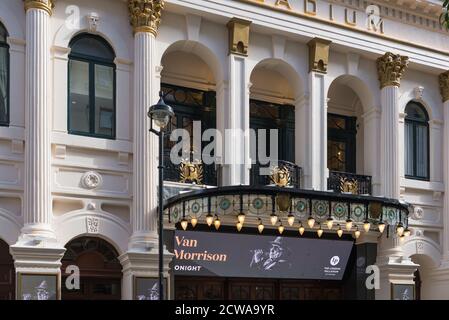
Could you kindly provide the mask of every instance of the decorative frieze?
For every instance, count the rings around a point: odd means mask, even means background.
[[[36,9],[40,9],[45,11],[50,15],[52,15],[52,10],[54,7],[54,5],[53,0],[25,0],[24,3],[24,7],[26,12],[29,9],[35,8]]]
[[[250,23],[252,22],[240,19],[234,18],[229,21],[227,25],[229,32],[229,54],[236,54],[244,56],[248,55],[249,40],[250,28]]]
[[[327,68],[329,60],[329,52],[331,41],[319,38],[315,38],[308,42],[309,50],[309,72],[313,71],[323,73],[327,73]]]
[[[385,55],[377,59],[377,67],[380,84],[381,89],[388,86],[395,86],[400,87],[400,81],[408,65],[409,58],[398,54],[394,54],[388,51]]]
[[[147,32],[151,33],[156,37],[161,21],[162,12],[165,4],[163,0],[129,0],[128,5],[130,18],[130,22],[133,27],[134,33],[143,32]]]
[[[449,71],[446,72],[439,75],[439,81],[440,91],[442,96],[443,102],[449,101]]]

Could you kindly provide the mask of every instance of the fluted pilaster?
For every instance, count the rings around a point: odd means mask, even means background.
[[[48,96],[49,86],[48,76],[49,72],[49,22],[51,1],[25,1],[26,17],[26,45],[25,110],[26,138],[25,153],[25,181],[24,218],[25,225],[23,230],[24,234],[52,236],[53,232],[51,228],[52,212],[51,206],[50,173],[51,164],[50,125],[51,115]]]
[[[381,190],[384,196],[398,199],[400,195],[399,148],[399,89],[401,79],[408,65],[408,57],[397,55],[388,52],[377,60],[377,66],[381,92],[381,105],[382,109],[381,124],[381,181],[382,185]]]
[[[150,126],[150,121],[147,116],[148,108],[157,101],[157,93],[160,86],[155,55],[156,46],[154,34],[151,32],[137,32],[135,36],[134,83],[134,154],[133,159],[134,163],[133,188],[134,193],[132,222],[133,230],[133,234],[130,243],[130,247],[147,247],[149,242],[156,242],[157,238],[157,196],[158,174],[157,166],[158,144],[157,138],[154,134],[149,132]]]
[[[443,146],[444,180],[445,189],[444,202],[443,218],[444,226],[443,249],[443,262],[446,267],[449,267],[449,70],[439,76],[439,80],[440,90],[442,98],[443,103],[444,123]]]

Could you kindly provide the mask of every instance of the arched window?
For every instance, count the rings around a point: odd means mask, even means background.
[[[420,104],[416,102],[410,102],[407,106],[405,111],[407,115],[405,119],[405,174],[407,178],[425,180],[429,180],[429,123],[428,125],[429,118],[425,108]]]
[[[68,118],[68,133],[114,139],[115,137],[115,66],[114,62],[115,56],[113,49],[104,39],[96,35],[86,34],[80,34],[73,39],[70,43],[71,52],[69,56],[69,85]]]
[[[5,27],[0,22],[0,126],[5,126],[9,125],[9,46],[7,40],[8,34]]]

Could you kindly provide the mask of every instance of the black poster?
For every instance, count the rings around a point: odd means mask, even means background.
[[[176,230],[175,234],[174,247],[175,260],[173,268],[176,275],[234,277],[247,277],[301,279],[342,280],[353,245],[353,241],[314,239],[273,236],[252,235],[225,233],[214,233]]]

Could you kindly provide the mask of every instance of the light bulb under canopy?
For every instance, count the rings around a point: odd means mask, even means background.
[[[196,225],[197,225],[198,221],[197,217],[192,217],[191,220],[191,224],[194,229]]]
[[[270,221],[273,226],[275,226],[278,220],[278,216],[277,215],[273,213],[273,214],[270,215]]]
[[[287,219],[289,226],[293,226],[295,218],[294,215],[290,214],[289,214]]]
[[[236,226],[238,231],[240,232],[243,226],[243,224],[239,222],[237,222]]]
[[[213,221],[213,216],[210,214],[209,213],[206,217],[206,222],[209,227],[212,225]]]
[[[321,225],[317,231],[318,238],[319,237],[321,237],[324,231],[322,230]]]
[[[340,239],[342,237],[343,233],[343,231],[340,226],[337,227],[339,227],[337,231],[337,233]]]
[[[354,235],[357,240],[360,236],[361,234],[361,233],[358,229],[354,232]]]
[[[363,227],[365,231],[365,232],[369,232],[371,225],[369,221],[367,220],[365,220]]]
[[[404,231],[404,235],[405,237],[409,237],[411,234],[411,233],[410,229],[406,228]]]
[[[326,222],[327,227],[330,231],[333,227],[334,220],[330,217],[329,217]]]
[[[221,222],[219,218],[218,217],[217,215],[214,221],[214,225],[216,230],[218,230],[220,227],[221,226]]]
[[[282,226],[282,222],[278,227],[279,234],[283,235],[281,234],[283,233],[285,229],[283,225]]]
[[[245,220],[245,215],[244,213],[240,213],[238,216],[238,221],[243,224]]]
[[[305,230],[305,229],[302,224],[301,224],[298,230],[301,236],[304,234]]]
[[[309,227],[309,228],[313,228],[315,224],[315,219],[311,216],[310,215],[307,222]]]
[[[258,228],[259,233],[262,233],[264,229],[264,226],[261,220],[260,222],[257,228]]]
[[[386,224],[382,222],[381,221],[378,225],[379,232],[382,233],[384,232],[386,225]]]
[[[187,229],[188,225],[188,221],[184,218],[180,221],[182,222],[180,223],[183,230],[185,231]]]
[[[347,231],[351,231],[353,225],[353,221],[351,219],[347,219],[349,220],[346,220],[346,229]]]
[[[398,236],[402,236],[404,233],[404,227],[402,223],[399,223],[396,229],[396,231],[398,235]]]

